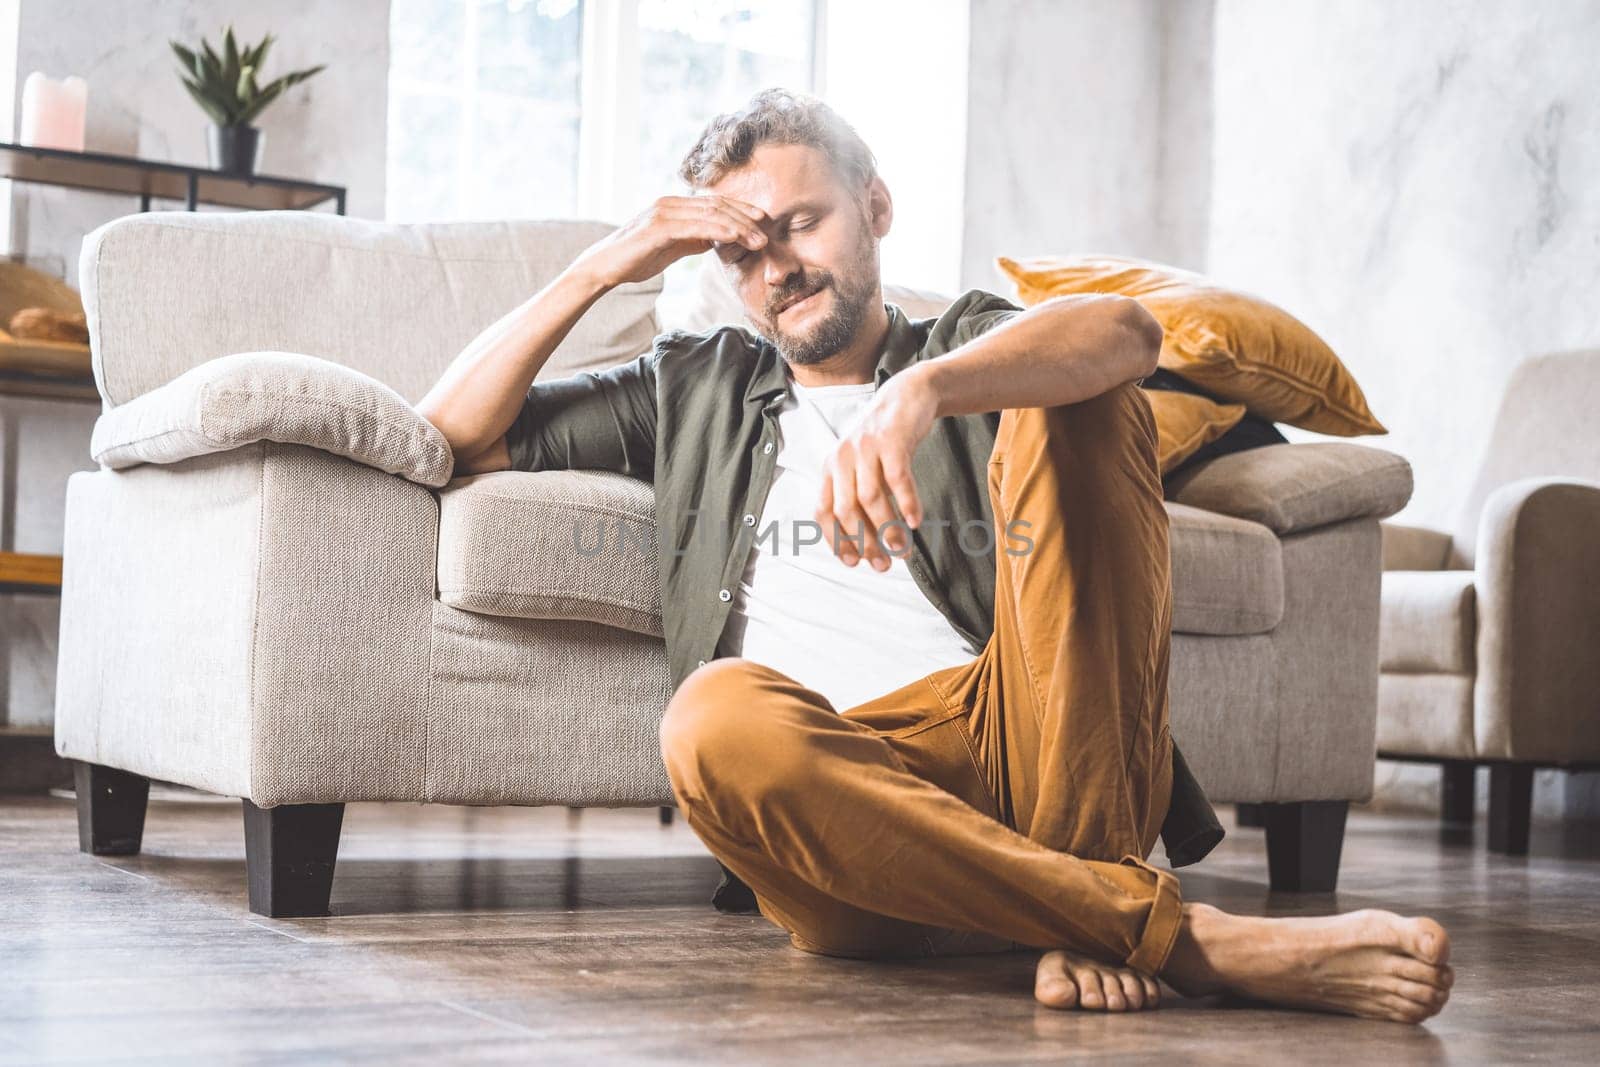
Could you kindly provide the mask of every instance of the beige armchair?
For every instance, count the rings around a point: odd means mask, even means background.
[[[1494,851],[1520,855],[1528,850],[1533,771],[1542,767],[1583,769],[1600,764],[1600,350],[1547,355],[1529,359],[1512,372],[1482,465],[1452,532],[1384,522],[1378,740],[1380,756],[1442,763],[1444,778],[1443,820],[1471,824],[1475,769],[1487,763],[1490,771],[1489,844]]]

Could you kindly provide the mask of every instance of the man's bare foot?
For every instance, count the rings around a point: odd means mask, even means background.
[[[1093,959],[1061,950],[1044,952],[1036,968],[1035,996],[1038,1001],[1048,1007],[1060,1009],[1075,1008],[1118,1012],[1142,1010],[1159,1006],[1160,988],[1157,981],[1130,968],[1109,965]]]
[[[1184,921],[1162,977],[1183,995],[1201,995],[1222,991],[1279,1004],[1417,1024],[1438,1012],[1447,1001],[1454,973],[1448,964],[1449,937],[1433,919],[1403,917],[1387,911],[1368,909],[1335,916],[1310,918],[1266,918],[1234,916],[1204,904],[1184,904]]]

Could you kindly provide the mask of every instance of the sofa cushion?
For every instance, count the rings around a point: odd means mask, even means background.
[[[441,602],[463,610],[504,617],[586,620],[658,637],[663,634],[656,558],[653,491],[647,483],[618,474],[589,471],[548,470],[535,472],[503,471],[455,478],[440,493],[440,530],[438,552],[438,589]]]
[[[1398,512],[1409,501],[1413,486],[1411,466],[1404,458],[1384,450],[1356,444],[1317,442],[1265,446],[1219,456],[1177,471],[1163,484],[1168,497],[1178,502],[1260,523],[1282,536],[1356,518],[1383,518]]]
[[[1174,502],[1166,502],[1170,523],[1174,632],[1213,635],[1243,635],[1271,632],[1281,620],[1284,612],[1284,580],[1280,541],[1263,525]]]
[[[90,456],[107,468],[120,469],[143,463],[167,464],[264,440],[304,445],[347,458],[432,488],[444,485],[455,464],[446,438],[391,387],[353,368],[318,357],[290,352],[261,351],[235,353],[208,360],[126,403],[106,409],[93,426]]]
[[[1114,256],[1042,256],[1023,260],[998,257],[995,264],[1018,285],[1018,300],[1030,306],[1054,295],[1098,292],[1120,294],[1138,300],[1160,323],[1164,331],[1159,363],[1224,401],[1240,403],[1262,418],[1340,437],[1388,432],[1372,414],[1357,382],[1330,347],[1303,322],[1263,299],[1218,285],[1202,275],[1153,262]]]
[[[1243,405],[1223,405],[1201,396],[1166,389],[1149,389],[1145,391],[1155,419],[1158,438],[1158,462],[1161,475],[1166,476],[1206,445],[1219,439],[1240,422],[1246,413]]]
[[[645,483],[618,475],[585,471],[505,471],[456,478],[441,491],[438,585],[440,601],[462,610],[505,617],[591,621],[654,636],[662,635],[660,594],[655,554],[652,489]],[[1276,627],[1284,610],[1282,565],[1278,538],[1258,524],[1170,502],[1175,631],[1222,635],[1265,633]]]
[[[1469,675],[1475,671],[1476,612],[1475,573],[1470,570],[1414,571],[1385,571],[1382,576],[1379,649],[1381,671],[1409,673],[1445,673]]]

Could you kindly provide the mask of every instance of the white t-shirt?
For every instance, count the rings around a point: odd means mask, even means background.
[[[881,574],[864,560],[851,568],[838,559],[821,535],[813,516],[821,489],[823,465],[841,438],[849,434],[872,401],[874,383],[807,388],[791,381],[791,394],[777,412],[780,444],[773,480],[730,616],[730,638],[738,654],[781,671],[825,696],[840,712],[942,668],[968,662],[975,656],[955,629],[918,588],[903,559],[891,556],[891,567]]]

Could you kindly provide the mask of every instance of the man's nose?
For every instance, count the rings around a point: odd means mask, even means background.
[[[799,264],[781,243],[776,241],[769,241],[768,247],[764,249],[764,280],[769,287],[776,288],[782,284],[792,275],[798,273]]]

